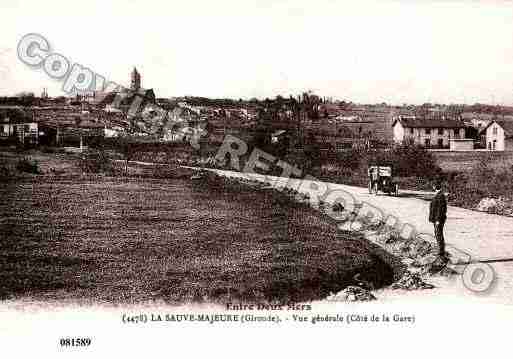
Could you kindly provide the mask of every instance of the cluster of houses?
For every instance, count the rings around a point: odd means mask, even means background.
[[[24,145],[54,145],[66,147],[76,147],[82,150],[92,138],[103,137],[115,137],[122,133],[133,131],[135,127],[140,129],[139,135],[147,135],[153,132],[147,129],[156,125],[162,129],[159,134],[163,141],[177,141],[192,135],[189,127],[194,126],[200,127],[201,120],[198,111],[185,104],[179,105],[170,112],[158,105],[152,89],[142,89],[141,84],[141,77],[135,67],[131,74],[131,87],[115,92],[100,92],[89,95],[78,95],[74,102],[70,101],[54,103],[47,96],[42,96],[40,101],[36,104],[31,106],[9,105],[0,105],[0,144],[20,143]],[[173,122],[172,126],[166,126],[167,122]],[[160,116],[163,112],[167,116]]]
[[[203,131],[207,122],[210,126],[209,133],[211,140],[222,141],[225,135],[237,130],[242,134],[254,131],[254,125],[258,120],[258,108],[247,105],[226,107],[192,104],[182,101],[170,108],[168,101],[156,99],[153,90],[141,88],[141,76],[134,67],[131,76],[130,87],[119,92],[99,93],[83,98],[75,104],[58,103],[26,107],[22,106],[0,106],[0,144],[9,140],[28,145],[79,145],[81,149],[90,137],[114,137],[137,124],[143,136],[149,133],[144,131],[145,127],[159,127],[159,140],[173,142],[186,140],[188,136],[194,136],[196,130]],[[395,108],[385,105],[357,105],[350,103],[335,103],[309,95],[309,99],[313,99],[321,118],[316,120],[307,116],[296,124],[290,109],[280,113],[272,122],[279,124],[270,135],[271,143],[279,143],[291,133],[306,133],[337,150],[349,147],[374,147],[384,143],[401,143],[409,141],[433,150],[458,151],[513,151],[513,118],[497,118],[492,115],[471,114],[443,117],[450,112],[441,110],[419,116],[408,108]],[[133,98],[142,94],[142,101],[134,101],[142,107],[135,117],[129,112],[134,109]],[[49,101],[47,93],[40,100]],[[116,103],[115,98],[122,99]]]
[[[65,145],[83,144],[84,138],[97,137],[113,137],[119,130],[123,130],[122,125],[116,125],[116,120],[110,121],[100,121],[101,115],[96,114],[69,112],[69,109],[55,108],[33,108],[29,111],[19,108],[9,108],[5,107],[0,107],[0,141],[7,142],[15,141],[24,145]],[[8,110],[9,115],[6,115],[6,110]]]
[[[39,142],[39,137],[43,133],[39,132],[38,123],[33,121],[27,120],[20,121],[16,120],[11,121],[9,117],[4,117],[0,124],[0,140],[7,140],[10,138],[15,138],[18,142],[23,143],[28,143],[37,145]]]
[[[162,116],[154,111],[149,106],[137,119],[129,119],[125,112],[114,112],[101,109],[93,111],[77,111],[73,109],[50,107],[45,108],[35,107],[28,109],[14,107],[0,106],[0,145],[18,143],[28,146],[34,146],[41,145],[85,148],[93,138],[109,138],[118,136],[119,134],[132,133],[136,129],[140,130],[136,134],[140,136],[149,136],[155,133],[154,128],[158,129],[156,136],[162,141],[172,142],[183,141],[189,137],[195,135],[195,128],[203,129],[204,123],[196,114],[187,109],[179,106],[169,112],[164,111]]]
[[[393,132],[393,141],[397,143],[408,141],[425,146],[426,148],[456,151],[470,151],[477,150],[500,151],[513,151],[513,120],[507,120],[491,119],[484,123],[477,121],[472,122],[468,122],[452,119],[429,119],[417,118],[414,116],[398,116],[393,122],[392,126]],[[475,124],[479,122],[479,126]]]
[[[82,138],[95,136],[108,137],[113,137],[126,129],[129,124],[124,113],[101,110],[93,112],[85,111],[78,113],[66,108],[35,108],[31,110],[29,115],[12,115],[17,112],[22,113],[24,109],[4,106],[0,110],[0,141],[15,138],[19,143],[36,145],[45,144],[65,144],[68,139],[82,143]],[[491,151],[513,151],[513,120],[492,119],[477,124],[454,119],[428,119],[401,115],[394,118],[391,125],[392,141],[398,143],[409,141],[433,150],[460,151],[486,150]],[[335,140],[340,140],[341,136],[345,138],[352,138],[347,132],[362,134],[368,133],[361,129],[368,123],[360,119],[351,118],[340,121],[333,125],[333,131],[328,131]],[[178,117],[183,118],[189,125],[199,124],[201,120],[199,115],[186,106],[179,107],[174,112],[178,111]],[[163,133],[164,139],[172,141],[177,140],[176,133],[172,135]],[[284,130],[272,134],[274,141],[285,134]],[[362,136],[353,136],[351,141],[355,141]]]

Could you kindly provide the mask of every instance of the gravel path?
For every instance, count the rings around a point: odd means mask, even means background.
[[[513,303],[513,218],[495,215],[449,206],[448,211],[448,218],[445,228],[445,236],[449,251],[454,258],[459,258],[463,261],[470,261],[497,259],[512,259],[511,261],[489,263],[496,276],[494,284],[486,292],[478,293],[467,289],[461,275],[456,278],[433,277],[431,282],[437,286],[436,290],[404,292],[400,290],[394,290],[384,289],[377,292],[379,297],[392,299],[396,298],[418,300],[425,300],[432,296],[441,297],[449,297],[453,300],[474,300],[499,303]],[[387,215],[393,215],[401,221],[414,225],[418,232],[432,234],[432,225],[427,221],[430,193],[411,191],[400,191],[399,197],[389,196],[381,193],[377,195],[369,194],[367,188],[328,183],[321,183],[320,181],[316,184],[327,185],[329,190],[340,189],[350,193],[355,197],[356,201],[365,202],[379,208]],[[220,174],[235,177],[248,177],[249,175],[233,171],[213,170]],[[267,182],[277,181],[278,177],[251,174],[251,178]],[[301,180],[295,179],[289,179],[287,186],[293,188],[298,188]],[[466,267],[461,265],[454,267],[459,273],[463,273]]]

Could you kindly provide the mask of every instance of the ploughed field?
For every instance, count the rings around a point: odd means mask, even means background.
[[[84,303],[138,303],[150,301],[163,301],[167,303],[205,302],[295,302],[322,298],[354,283],[354,276],[372,282],[378,287],[392,283],[393,270],[371,246],[359,237],[338,232],[335,225],[309,209],[262,189],[212,189],[195,183],[188,178],[176,179],[136,179],[100,177],[80,178],[37,176],[20,182],[0,182],[0,299],[56,300]]]

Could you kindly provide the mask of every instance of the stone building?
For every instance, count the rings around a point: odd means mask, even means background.
[[[449,148],[451,139],[465,139],[465,125],[462,121],[449,119],[419,119],[412,116],[408,117],[399,116],[392,124],[393,132],[393,139],[395,143],[400,143],[406,140],[411,140],[415,143],[430,148]]]
[[[137,70],[135,66],[131,74],[131,82],[130,89],[135,92],[139,91],[141,88],[141,76]]]

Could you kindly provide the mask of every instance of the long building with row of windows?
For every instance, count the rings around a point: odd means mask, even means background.
[[[408,141],[412,141],[427,148],[438,149],[448,149],[456,151],[471,151],[478,147],[492,151],[513,151],[513,121],[508,121],[492,120],[483,128],[470,137],[469,130],[478,131],[474,128],[469,126],[462,121],[453,119],[422,119],[411,116],[399,116],[392,122],[393,134],[393,141],[397,143]]]
[[[412,116],[400,116],[392,123],[394,142],[402,142],[409,139],[415,143],[422,145],[428,148],[449,148],[454,149],[464,147],[467,149],[474,149],[473,139],[466,139],[465,125],[462,121],[451,119],[419,119]]]

